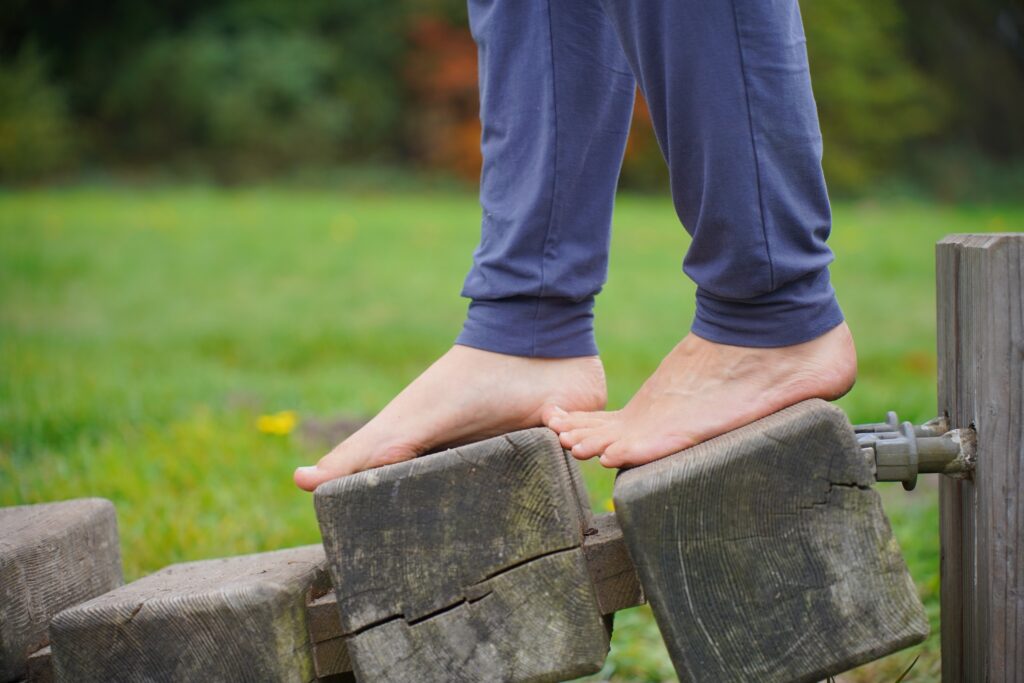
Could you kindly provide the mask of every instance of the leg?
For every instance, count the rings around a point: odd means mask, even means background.
[[[466,323],[454,347],[396,397],[378,416],[313,466],[296,470],[295,483],[308,491],[330,478],[410,458],[443,445],[456,445],[539,424],[543,406],[553,403],[577,410],[595,410],[605,405],[605,383],[592,332],[593,299],[605,280],[613,198],[629,125],[635,83],[614,31],[601,9],[590,3],[561,3],[550,0],[469,0],[470,24],[479,49],[484,167],[481,181],[482,235],[463,293],[472,299]]]
[[[698,283],[697,312],[691,331],[621,412],[571,415],[551,409],[544,417],[579,458],[600,455],[607,466],[635,464],[659,458],[810,397],[835,398],[850,389],[856,372],[855,351],[830,284],[827,267],[833,257],[825,242],[830,230],[830,211],[820,164],[821,140],[811,88],[797,0],[736,0],[717,2],[694,0],[602,0],[650,106],[657,136],[671,172],[673,200],[679,217],[693,237],[683,270]]]

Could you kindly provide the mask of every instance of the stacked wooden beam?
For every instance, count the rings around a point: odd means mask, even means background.
[[[591,518],[576,464],[547,429],[529,430],[326,483],[316,491],[316,503],[337,603],[357,679],[369,681],[440,680],[560,681],[600,670],[608,645],[598,617],[649,598],[681,681],[815,681],[923,640],[928,624],[872,484],[872,475],[844,414],[823,401],[809,401],[677,455],[621,473],[614,490],[618,517]]]
[[[616,515],[592,516],[577,464],[548,429],[527,430],[325,483],[314,496],[325,545],[175,565],[121,587],[113,509],[101,500],[0,510],[0,572],[3,578],[2,681],[299,681],[561,681],[600,671],[607,656],[613,612],[649,600],[681,681],[815,681],[922,640],[928,624],[875,493],[871,474],[844,414],[822,401],[809,401],[674,456],[622,473],[615,485]]]
[[[31,674],[36,681],[45,676],[50,620],[62,610],[114,589],[123,583],[115,510],[111,502],[100,499],[83,499],[56,503],[0,508],[0,682],[15,681]]]

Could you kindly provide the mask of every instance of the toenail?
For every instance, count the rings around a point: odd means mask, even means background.
[[[317,471],[318,468],[315,466],[301,466],[296,469],[297,472],[301,472],[305,474],[312,474]]]

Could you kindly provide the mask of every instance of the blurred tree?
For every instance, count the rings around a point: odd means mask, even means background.
[[[301,163],[325,163],[341,158],[345,143],[352,139],[351,105],[337,88],[334,56],[328,44],[307,35],[273,29],[248,27],[227,33],[204,28],[152,41],[124,68],[116,73],[97,110],[111,131],[121,131],[111,136],[108,143],[122,158],[140,160],[163,159],[177,161],[197,160],[228,178],[264,175]]]
[[[64,94],[48,80],[44,61],[36,49],[27,45],[15,58],[7,62],[0,62],[0,180],[28,180],[60,169],[67,165],[73,153],[72,127],[67,115]]]
[[[267,0],[166,0],[160,3],[114,0],[96,4],[61,0],[6,0],[0,4],[0,80],[3,122],[0,159],[5,179],[48,173],[72,165],[76,154],[90,153],[92,163],[210,169],[226,180],[279,173],[301,164],[377,161],[416,162],[476,179],[479,167],[475,48],[467,32],[465,0],[305,0],[299,4]],[[833,191],[862,192],[883,176],[902,171],[925,176],[923,159],[959,160],[950,148],[967,147],[996,160],[1024,157],[1024,41],[1024,11],[1017,0],[802,0],[812,73],[825,141],[825,174]],[[623,170],[623,185],[663,189],[666,173],[642,101],[638,101]],[[39,48],[33,57],[25,57],[28,44]]]
[[[946,102],[939,90],[910,60],[901,40],[905,19],[898,5],[890,0],[810,0],[803,4],[813,85],[824,139],[824,169],[830,189],[848,192],[870,185],[881,173],[897,167],[914,142],[926,139],[940,130],[946,115]]]
[[[947,96],[949,115],[943,137],[959,145],[971,146],[997,159],[1006,160],[1024,155],[1024,5],[1018,0],[899,0],[906,11],[906,42],[915,59],[935,82],[939,83]]]
[[[477,64],[476,46],[466,27],[432,15],[421,15],[414,18],[409,29],[410,49],[405,60],[404,80],[413,97],[412,115],[408,117],[407,128],[410,150],[426,164],[453,170],[461,177],[471,181],[479,178],[481,167]]]

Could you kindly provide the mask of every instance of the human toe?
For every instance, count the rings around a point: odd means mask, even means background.
[[[589,428],[583,428],[566,431],[559,433],[559,440],[562,446],[567,449],[571,449],[573,448],[591,434],[593,430]]]
[[[340,474],[334,474],[315,465],[313,466],[304,466],[296,468],[293,477],[295,484],[301,489],[312,492],[322,483],[342,475]]]
[[[589,459],[602,454],[605,450],[614,440],[614,436],[606,431],[602,430],[594,430],[593,433],[584,438],[573,447],[571,451],[574,458],[581,459]]]

